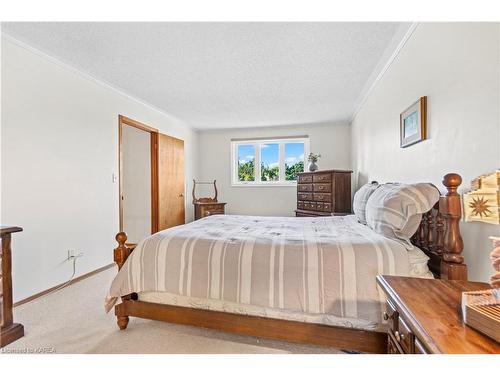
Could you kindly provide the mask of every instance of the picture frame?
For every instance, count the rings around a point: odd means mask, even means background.
[[[424,140],[427,139],[426,119],[427,111],[427,97],[423,96],[400,114],[400,147],[404,148]]]

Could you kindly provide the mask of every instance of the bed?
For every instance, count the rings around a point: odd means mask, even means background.
[[[375,277],[380,274],[420,277],[466,278],[466,267],[461,256],[462,245],[458,224],[460,217],[460,198],[456,190],[462,179],[457,174],[447,174],[443,181],[447,191],[431,209],[423,215],[419,227],[411,241],[414,246],[409,247],[375,232],[357,221],[354,215],[310,218],[215,215],[184,225],[156,233],[135,245],[126,244],[126,235],[122,232],[116,236],[119,245],[113,253],[120,269],[105,300],[107,312],[121,299],[114,309],[120,329],[125,329],[131,316],[197,326],[256,336],[332,346],[343,349],[367,352],[384,352],[387,344],[383,319],[383,296],[376,286]]]

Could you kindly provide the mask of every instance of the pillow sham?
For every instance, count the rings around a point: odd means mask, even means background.
[[[429,183],[407,184],[388,183],[380,186],[372,193],[368,200],[366,207],[366,220],[369,227],[376,232],[400,242],[408,249],[413,248],[410,239],[417,230],[421,222],[422,214],[429,211],[439,199],[439,190],[433,185]]]
[[[353,210],[354,214],[359,222],[366,225],[367,224],[366,219],[366,205],[369,198],[372,194],[380,185],[375,181],[373,181],[364,185],[356,192],[353,198]]]

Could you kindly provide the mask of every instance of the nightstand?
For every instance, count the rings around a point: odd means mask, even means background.
[[[195,220],[197,220],[207,216],[215,215],[220,214],[225,214],[225,207],[226,203],[216,202],[194,202],[195,210]]]
[[[471,282],[458,280],[424,279],[407,277],[387,276],[377,276],[377,282],[386,295],[386,310],[383,317],[388,323],[388,353],[395,354],[415,354],[438,353],[442,354],[469,353],[485,354],[490,353],[500,353],[500,344],[463,323],[461,317],[461,292],[491,288],[487,283]]]

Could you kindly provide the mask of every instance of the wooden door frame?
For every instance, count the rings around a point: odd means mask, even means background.
[[[123,150],[123,126],[131,126],[150,133],[151,170],[151,234],[158,232],[158,199],[159,195],[158,190],[158,130],[142,123],[122,115],[118,115],[118,122],[119,152],[119,232],[123,231]]]

